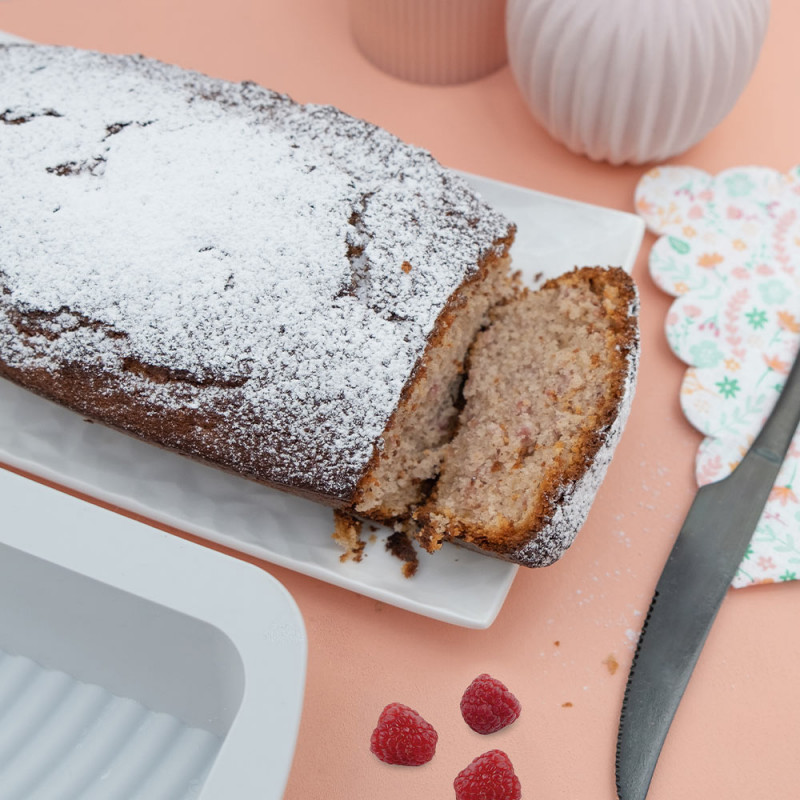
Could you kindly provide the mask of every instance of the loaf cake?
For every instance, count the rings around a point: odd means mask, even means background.
[[[588,509],[568,498],[600,477],[629,401],[636,364],[635,290],[620,270],[578,271],[564,281],[563,318],[575,320],[579,332],[559,350],[586,386],[568,404],[583,424],[565,431],[574,459],[553,458],[550,468],[514,472],[542,482],[519,500],[518,482],[496,484],[503,501],[495,539],[484,515],[460,514],[459,469],[475,408],[491,399],[470,367],[493,359],[492,335],[516,337],[520,358],[542,348],[525,342],[525,326],[546,326],[554,304],[518,287],[508,268],[515,227],[424,151],[331,107],[305,105],[250,83],[228,83],[137,56],[113,56],[65,48],[0,45],[0,375],[84,415],[153,443],[359,517],[395,524],[413,532],[431,550],[447,538],[523,564],[548,563],[565,548]],[[559,370],[521,370],[509,384],[523,404],[527,395],[560,390]],[[574,362],[568,354],[582,349],[587,331],[603,341]],[[553,387],[528,385],[550,371]],[[555,452],[524,443],[542,456]]]

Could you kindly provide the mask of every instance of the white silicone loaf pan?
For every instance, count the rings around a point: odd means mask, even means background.
[[[181,539],[0,468],[0,799],[7,800],[277,800],[283,794],[296,742],[305,681],[306,641],[302,618],[291,596],[274,578],[257,567]]]

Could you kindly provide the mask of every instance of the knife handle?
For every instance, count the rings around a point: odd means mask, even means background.
[[[795,359],[784,386],[770,415],[754,441],[748,454],[752,453],[774,464],[781,464],[785,458],[800,420],[800,353]]]

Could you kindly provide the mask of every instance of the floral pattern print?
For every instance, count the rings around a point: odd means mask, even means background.
[[[688,365],[680,392],[681,407],[691,424],[705,435],[696,458],[696,474],[699,485],[722,479],[735,468],[772,409],[800,345],[800,166],[785,174],[763,167],[735,168],[714,176],[690,167],[661,167],[648,172],[639,182],[635,196],[636,209],[651,230],[660,236],[650,253],[650,272],[658,287],[676,297],[666,319],[666,337],[675,354]],[[800,434],[795,437],[733,585],[737,587],[798,579],[800,568]]]

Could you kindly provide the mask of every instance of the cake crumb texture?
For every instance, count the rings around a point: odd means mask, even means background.
[[[545,566],[562,555],[581,526],[608,465],[630,405],[638,360],[637,294],[632,279],[621,269],[583,268],[547,282],[540,291],[523,291],[517,299],[494,309],[492,323],[479,334],[469,354],[469,372],[464,388],[465,405],[456,434],[445,450],[440,475],[429,501],[414,515],[421,526],[419,536],[429,551],[449,539],[528,566]]]

